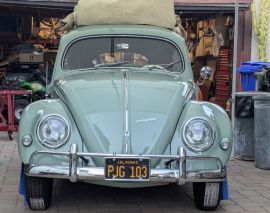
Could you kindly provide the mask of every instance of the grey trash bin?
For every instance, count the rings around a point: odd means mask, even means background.
[[[255,165],[257,168],[266,169],[270,169],[270,95],[269,93],[267,94],[263,94],[255,96],[254,97],[254,130],[254,149]]]
[[[253,96],[260,94],[262,94],[259,92],[240,92],[236,93],[235,116],[235,130],[234,128],[235,136],[235,157],[242,160],[254,160],[254,105]]]

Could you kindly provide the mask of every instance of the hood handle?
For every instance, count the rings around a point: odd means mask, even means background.
[[[49,98],[48,97],[48,72],[49,66],[48,68],[49,64],[48,66],[48,60],[46,63],[46,69],[45,72],[46,72],[45,76],[46,74],[45,79],[46,77],[45,84],[45,99]]]

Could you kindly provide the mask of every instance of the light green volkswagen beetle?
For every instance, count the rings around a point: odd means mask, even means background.
[[[225,111],[218,106],[210,103],[196,101],[197,86],[194,82],[185,42],[180,36],[169,30],[152,26],[132,26],[104,25],[82,27],[75,29],[63,36],[58,53],[51,84],[49,88],[49,98],[31,104],[24,110],[20,124],[18,141],[20,156],[23,164],[25,193],[26,199],[31,209],[47,209],[51,202],[53,179],[68,179],[72,182],[80,181],[108,186],[125,188],[146,187],[170,184],[182,185],[188,182],[193,182],[194,199],[198,209],[213,210],[219,205],[222,193],[223,183],[226,177],[225,168],[230,156],[232,145],[232,131],[230,121]],[[201,74],[207,74],[207,69]]]

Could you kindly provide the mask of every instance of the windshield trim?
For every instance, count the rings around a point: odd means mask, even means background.
[[[64,60],[68,50],[73,44],[79,41],[91,38],[104,38],[109,37],[107,38],[114,37],[114,38],[121,37],[119,38],[123,37],[142,38],[154,39],[158,40],[165,41],[171,44],[176,48],[179,53],[180,57],[182,61],[182,70],[178,72],[172,72],[174,73],[178,73],[180,74],[184,72],[185,70],[185,62],[184,58],[183,53],[176,43],[166,38],[155,36],[136,35],[132,34],[122,34],[118,35],[114,34],[101,34],[103,35],[84,36],[75,39],[70,42],[66,47],[63,53],[61,61],[61,69],[66,72],[73,71],[78,70],[76,71],[92,70],[96,70],[96,68],[92,68],[74,69],[65,69],[64,66]]]
[[[132,70],[132,72],[143,72],[154,73],[158,73],[160,74],[172,76],[180,79],[182,78],[179,76],[179,72],[174,72],[166,70],[160,70],[154,69],[150,71],[151,70],[146,69],[134,69],[134,68],[135,67],[121,67],[122,70],[128,70],[133,69],[135,70]],[[82,70],[83,69],[77,70],[70,70],[67,75],[68,76],[76,75],[78,73],[77,71],[91,72],[98,73],[101,71],[104,72],[109,72],[107,73],[114,72],[115,72],[120,69],[115,67],[111,69],[105,68],[99,69],[95,69],[91,68]],[[182,83],[182,80],[181,81]]]

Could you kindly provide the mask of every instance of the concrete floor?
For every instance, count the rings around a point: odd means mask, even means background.
[[[51,208],[45,212],[63,212],[67,213],[72,212],[130,212],[175,212],[179,213],[188,212],[202,212],[195,208],[192,196],[192,187],[189,183],[183,187],[179,187],[175,185],[154,188],[140,189],[118,189],[98,186],[81,183],[73,184],[67,181],[61,181],[59,180],[54,182],[53,200]],[[222,201],[220,207],[216,212],[265,212],[270,213],[270,170],[261,170],[254,167],[254,162],[248,162],[236,160],[231,160],[228,166],[228,173],[230,200],[226,201]],[[16,141],[9,141],[5,134],[0,134],[0,213],[34,212],[24,205],[24,200],[22,196],[18,194],[20,171],[21,162],[18,155]]]

